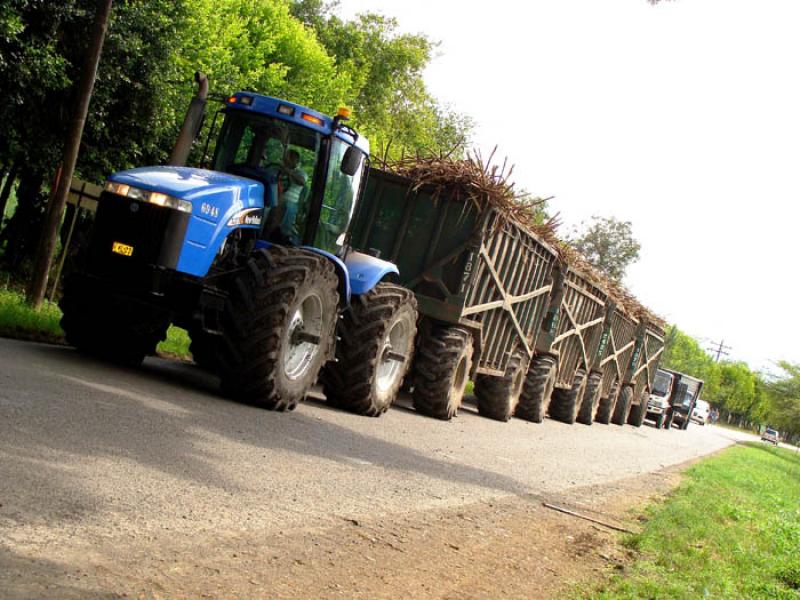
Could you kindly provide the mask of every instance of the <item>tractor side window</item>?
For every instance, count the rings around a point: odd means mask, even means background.
[[[319,225],[315,239],[314,246],[338,255],[344,247],[345,235],[352,216],[363,170],[363,165],[353,177],[342,172],[341,167],[342,160],[349,145],[341,140],[334,138],[331,149],[331,155],[325,187]]]

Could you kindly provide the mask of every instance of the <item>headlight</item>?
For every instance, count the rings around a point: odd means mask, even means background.
[[[135,200],[173,209],[183,212],[192,213],[192,202],[176,198],[160,192],[151,191],[145,190],[128,185],[107,180],[104,190],[114,194],[127,197]]]

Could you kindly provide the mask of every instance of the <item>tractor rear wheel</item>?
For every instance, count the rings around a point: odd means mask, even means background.
[[[521,355],[514,355],[509,361],[505,375],[501,377],[494,376],[480,375],[476,378],[474,389],[480,414],[489,418],[505,422],[509,420],[516,410],[525,380],[527,370]]]
[[[435,326],[421,334],[411,380],[413,387],[412,399],[415,409],[425,415],[444,420],[448,420],[455,416],[461,405],[472,366],[473,348],[473,338],[469,330],[456,326]]]
[[[569,424],[574,424],[578,415],[579,410],[581,407],[587,386],[587,382],[588,378],[586,372],[582,369],[578,369],[574,376],[572,386],[568,389],[562,389],[556,388],[553,393],[553,397],[549,409],[549,414],[552,419]]]
[[[621,390],[616,404],[612,418],[612,422],[616,425],[622,426],[626,423],[631,407],[633,391],[632,387],[629,385],[625,385]]]
[[[639,404],[632,406],[627,419],[628,424],[638,428],[643,425],[647,410],[647,399],[649,395],[646,390],[643,390],[640,395],[639,400]]]
[[[323,371],[326,397],[331,404],[355,413],[368,416],[379,416],[388,410],[395,399],[412,362],[417,317],[416,300],[411,290],[389,283],[380,283],[369,292],[353,298],[349,310],[345,313],[337,331],[340,337],[336,350],[337,361],[328,364]]]
[[[222,388],[225,393],[239,400],[251,402],[272,410],[293,410],[314,384],[324,363],[331,358],[338,311],[338,279],[333,266],[326,258],[306,250],[275,246],[258,250],[248,259],[246,267],[231,282],[228,299],[222,318],[223,335],[217,351]]]
[[[602,381],[602,374],[597,372],[592,372],[589,376],[586,389],[584,394],[582,403],[576,420],[581,423],[587,425],[591,425],[594,421],[598,407]]]
[[[555,384],[557,372],[557,362],[555,357],[544,355],[534,357],[528,369],[520,399],[515,412],[516,417],[536,423],[541,423],[546,413]]]
[[[63,315],[60,323],[68,343],[79,350],[111,361],[133,366],[139,365],[146,356],[155,354],[157,344],[165,338],[169,323],[169,318],[166,312],[130,301],[122,297],[95,289],[85,278],[75,274],[66,278],[62,297],[59,303]]]

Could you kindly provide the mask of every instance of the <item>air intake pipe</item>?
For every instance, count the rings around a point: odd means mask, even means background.
[[[194,141],[199,134],[203,123],[208,92],[208,77],[198,70],[193,78],[199,87],[197,93],[192,99],[188,109],[179,134],[168,162],[172,166],[185,166]]]

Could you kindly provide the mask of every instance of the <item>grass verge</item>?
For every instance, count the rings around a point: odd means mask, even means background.
[[[57,304],[46,301],[40,309],[35,310],[26,304],[22,292],[10,289],[0,289],[0,336],[21,339],[59,343],[64,343],[63,332],[60,327],[61,312]],[[186,331],[174,326],[170,326],[165,340],[158,345],[157,352],[177,358],[190,358],[189,347],[190,340]]]
[[[637,554],[636,562],[602,586],[581,595],[590,598],[747,598],[800,599],[800,457],[798,453],[755,443],[732,448],[687,470],[686,480],[667,501],[648,509],[646,523],[643,532],[626,537],[623,543]]]

